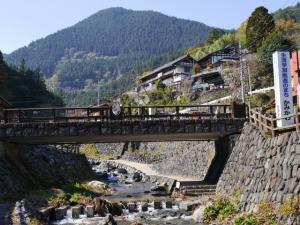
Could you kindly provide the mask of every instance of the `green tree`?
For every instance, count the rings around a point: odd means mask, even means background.
[[[1,51],[0,52],[0,63],[1,65],[4,61],[3,58],[3,55]]]
[[[285,36],[284,36],[282,32],[277,31],[270,34],[266,37],[257,51],[259,59],[262,64],[263,70],[266,74],[272,72],[272,64],[273,66],[272,59],[272,55],[275,51],[279,51],[287,48],[291,46],[292,46],[292,42]]]
[[[218,39],[226,33],[224,30],[218,28],[214,28],[210,33],[209,38],[208,36],[207,43],[208,45],[212,44]]]
[[[248,20],[244,21],[236,31],[235,34],[235,39],[241,44],[242,48],[246,47],[246,31]]]
[[[137,104],[134,99],[127,94],[123,94],[121,97],[120,101],[121,101],[122,106],[132,107],[137,106]]]
[[[25,75],[26,71],[26,64],[25,59],[22,59],[19,67],[19,72],[23,75]]]
[[[264,7],[259,7],[255,9],[255,10],[251,15],[248,20],[246,31],[246,45],[248,49],[252,52],[256,52],[258,48],[259,48],[266,37],[275,30],[275,23],[272,15],[268,13],[268,10]]]

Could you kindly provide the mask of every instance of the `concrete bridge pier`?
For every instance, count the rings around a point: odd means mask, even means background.
[[[211,184],[217,184],[218,181],[224,169],[230,155],[232,151],[234,139],[235,134],[231,136],[227,136],[219,139],[215,141],[215,156],[212,161],[207,172],[206,176],[204,180],[204,183]]]

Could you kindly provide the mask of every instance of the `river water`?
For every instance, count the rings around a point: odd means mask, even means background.
[[[150,190],[155,185],[151,182],[134,182],[132,178],[133,174],[118,173],[116,168],[106,170],[107,176],[99,180],[107,182],[114,191],[111,195],[103,197],[108,201],[118,203],[124,202],[129,203],[135,202],[137,206],[136,212],[130,214],[129,210],[124,207],[122,216],[114,218],[119,225],[129,225],[136,221],[140,221],[144,224],[154,225],[161,224],[187,225],[200,224],[195,222],[192,217],[192,212],[189,212],[180,207],[185,201],[172,199],[168,196],[153,196]],[[53,224],[58,225],[84,224],[89,225],[97,225],[103,218],[96,216],[93,218],[88,218],[84,215],[80,215],[80,219],[72,219],[71,209],[69,209],[64,220],[58,221],[53,221]],[[154,209],[154,201],[158,201],[162,203],[162,209]],[[101,168],[94,167],[93,169],[100,175],[103,177],[103,172]],[[148,210],[144,212],[142,210],[142,205],[148,202]],[[166,208],[166,201],[173,202],[172,208]],[[189,202],[196,199],[188,199],[187,202]]]

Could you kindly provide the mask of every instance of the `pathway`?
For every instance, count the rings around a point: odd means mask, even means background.
[[[152,164],[146,164],[140,163],[124,160],[112,160],[112,161],[128,166],[132,167],[142,172],[147,175],[152,176],[157,176],[164,177],[172,179],[179,181],[199,181],[199,179],[195,177],[178,176],[168,175],[164,175],[159,173],[151,168]]]

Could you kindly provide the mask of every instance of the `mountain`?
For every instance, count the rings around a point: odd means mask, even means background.
[[[295,6],[291,6],[283,9],[280,9],[273,13],[275,20],[284,19],[293,19],[297,22],[300,22],[300,3],[298,2]]]
[[[159,56],[172,54],[177,56],[178,52],[182,52],[187,48],[204,42],[207,38],[212,28],[202,23],[171,17],[152,11],[135,11],[122,8],[110,8],[99,12],[76,24],[39,40],[33,42],[27,46],[19,49],[10,54],[4,56],[7,62],[14,65],[19,65],[21,60],[25,59],[27,66],[33,69],[40,68],[46,78],[50,78],[52,84],[63,88],[76,89],[81,89],[89,87],[95,87],[98,80],[101,86],[106,85],[115,80],[124,79],[124,76],[132,75],[133,70],[140,67],[142,63],[150,61]],[[165,61],[163,57],[161,64]]]

